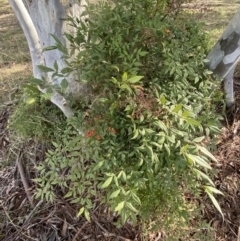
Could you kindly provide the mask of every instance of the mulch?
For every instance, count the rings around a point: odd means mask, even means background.
[[[91,241],[99,240],[106,241],[124,240],[127,241],[138,241],[143,240],[143,235],[140,226],[133,226],[130,222],[118,229],[114,224],[114,217],[105,206],[98,204],[91,214],[92,220],[90,224],[84,217],[76,218],[76,211],[80,208],[75,204],[70,204],[60,196],[56,198],[55,204],[47,203],[40,201],[35,201],[32,209],[29,203],[16,162],[12,162],[12,165],[4,166],[4,158],[9,158],[9,149],[13,148],[11,145],[10,134],[6,127],[9,116],[9,111],[6,107],[0,114],[0,224],[0,240],[5,241],[30,241],[34,240],[43,241],[55,241],[59,240],[74,241],[86,240]],[[214,165],[215,173],[214,178],[214,182],[216,186],[225,196],[218,195],[217,199],[221,207],[224,214],[224,220],[208,198],[203,197],[205,207],[203,213],[204,219],[209,222],[215,234],[215,241],[240,241],[240,215],[240,113],[240,86],[235,84],[236,103],[235,112],[229,118],[225,118],[224,124],[217,146],[217,151],[215,155],[219,162]],[[36,143],[31,139],[22,146],[14,149],[15,154],[11,158],[21,162],[24,168],[27,181],[30,186],[30,192],[34,193],[36,187],[32,179],[35,178],[35,167],[37,162],[43,161],[44,157],[45,148],[44,144]],[[151,241],[164,240],[162,232],[154,232],[144,240]],[[24,154],[18,155],[18,151]]]

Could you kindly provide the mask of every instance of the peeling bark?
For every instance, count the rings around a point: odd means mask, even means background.
[[[207,67],[211,70],[221,78],[223,79],[224,83],[225,98],[227,107],[231,108],[234,104],[234,98],[233,79],[234,71],[240,56],[240,20],[239,22],[240,16],[240,7],[237,12],[231,21],[229,25],[219,40],[213,48],[207,57],[208,60]]]
[[[55,41],[50,34],[55,35],[62,43],[66,45],[68,44],[64,36],[64,32],[69,32],[69,27],[66,22],[60,20],[69,16],[79,16],[83,9],[82,5],[86,2],[81,0],[81,5],[73,0],[62,1],[58,0],[53,0],[49,1],[43,0],[8,0],[15,14],[18,19],[26,37],[29,47],[32,63],[34,77],[40,79],[45,78],[49,84],[59,85],[63,79],[59,78],[53,80],[49,74],[45,74],[40,71],[37,66],[42,65],[52,68],[56,60],[59,70],[67,66],[62,58],[62,53],[57,50],[42,52],[42,49],[49,46],[55,45]],[[54,91],[50,100],[62,110],[66,117],[70,118],[73,114],[73,112],[69,106],[66,98],[56,91]],[[78,82],[76,80],[74,73],[68,77],[68,85],[67,94],[70,94],[74,96],[78,96],[86,94],[86,88]],[[47,91],[39,87],[40,91],[44,93]]]

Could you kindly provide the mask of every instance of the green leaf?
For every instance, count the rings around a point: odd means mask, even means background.
[[[182,131],[172,128],[171,127],[171,131],[176,134],[182,137],[183,137],[185,133]]]
[[[188,117],[190,115],[189,111],[185,111],[182,113],[182,117]]]
[[[118,82],[116,78],[112,77],[111,80],[114,84],[117,84]]]
[[[72,72],[73,71],[72,68],[68,67],[66,67],[62,69],[61,72],[62,74],[66,74]]]
[[[138,54],[143,57],[147,55],[149,53],[146,51],[142,51]]]
[[[94,171],[95,171],[102,167],[104,163],[104,161],[101,161],[97,162],[97,163],[94,167]]]
[[[202,142],[205,138],[205,136],[200,137],[196,138],[192,141],[196,143]]]
[[[170,157],[170,155],[171,153],[169,147],[166,143],[164,143],[164,147]]]
[[[110,176],[103,184],[101,187],[103,189],[109,186],[111,183],[113,179],[113,176]]]
[[[199,176],[206,180],[213,186],[214,186],[214,183],[213,182],[206,174],[199,170],[195,168],[193,168],[193,170],[197,175],[198,176]]]
[[[172,111],[172,112],[176,113],[180,111],[182,108],[182,104],[178,104]]]
[[[160,150],[162,150],[162,145],[159,144],[155,142],[150,142],[150,144],[155,146]]]
[[[127,179],[126,174],[123,170],[122,173],[122,178],[125,183]]]
[[[128,76],[126,72],[124,72],[124,74],[122,76],[122,81],[125,82],[127,81]]]
[[[50,46],[43,48],[42,52],[49,51],[57,49],[57,46]]]
[[[88,222],[91,222],[90,214],[88,210],[86,209],[84,209],[84,215]]]
[[[80,217],[83,213],[85,208],[83,206],[79,211],[77,215],[77,217]]]
[[[198,156],[190,154],[186,154],[187,157],[194,162],[195,165],[196,163],[200,166],[210,169],[212,169],[210,165],[204,160]]]
[[[211,125],[210,127],[209,125],[209,128],[212,132],[216,134],[220,134],[221,132],[221,130],[216,126]]]
[[[116,212],[120,212],[124,207],[125,203],[125,201],[123,201],[119,203],[115,209]]]
[[[209,75],[213,74],[213,72],[209,70],[205,70],[204,73],[204,74]]]
[[[175,135],[170,135],[172,136],[166,136],[166,137],[170,142],[174,144],[175,142]]]
[[[134,136],[130,139],[132,140],[137,138],[139,134],[139,132],[138,129],[134,130],[133,135]]]
[[[70,190],[65,196],[64,194],[64,198],[67,198],[72,196],[72,192]],[[78,212],[77,217],[81,215],[82,214],[78,215],[79,214]]]
[[[130,86],[126,84],[122,84],[120,87],[120,89],[126,89],[130,92],[128,93],[132,93],[132,91],[130,87],[128,87]]]
[[[43,182],[43,179],[41,178],[35,178],[32,180],[38,183]]]
[[[126,207],[127,207],[132,211],[136,213],[138,213],[138,211],[131,203],[127,202],[126,203]]]
[[[221,195],[225,195],[223,193],[214,187],[210,186],[204,186],[213,193],[220,194]]]
[[[205,148],[201,146],[197,146],[197,147],[202,153],[208,157],[213,161],[216,162],[218,162],[216,158]]]
[[[55,60],[54,64],[54,68],[57,72],[58,70],[58,65],[56,60]]]
[[[43,84],[45,82],[41,79],[35,78],[31,78],[33,79],[30,79],[30,82],[37,85]],[[28,87],[27,86],[27,88],[28,88]]]
[[[152,161],[154,161],[154,156],[152,147],[151,147],[147,145],[145,145],[146,148],[148,153],[150,156]]]
[[[115,176],[114,177],[114,181],[118,189],[119,185],[118,178]]]
[[[119,194],[121,190],[119,189],[115,191],[110,195],[109,199],[110,198],[111,199],[116,198]]]
[[[140,206],[141,204],[140,198],[135,194],[135,193],[131,192],[131,195],[135,202],[136,201]]]
[[[122,210],[120,214],[121,216],[121,220],[123,224],[125,224],[127,220],[127,218],[126,211],[124,210]]]
[[[163,106],[166,102],[166,99],[164,95],[163,94],[160,98],[160,102]]]
[[[132,64],[136,67],[144,66],[143,65],[143,64],[139,62],[135,62]]]
[[[135,76],[130,78],[126,81],[132,84],[135,83],[139,82],[144,76]]]
[[[53,34],[49,34],[52,36],[56,43],[62,45],[61,41],[54,35]]]
[[[56,147],[59,147],[59,144],[55,143],[57,142],[52,141],[52,145],[53,143],[54,147],[58,148]]]
[[[62,89],[66,90],[68,86],[68,81],[64,78],[61,82],[60,86],[61,86]]]
[[[219,204],[213,195],[211,189],[210,191],[209,186],[203,186],[205,187],[205,191],[208,195],[215,207],[220,213],[222,216],[224,220],[224,216],[222,212],[221,208]]]
[[[168,130],[166,126],[162,121],[159,120],[153,123],[162,130],[166,132],[167,134]]]
[[[118,71],[116,72],[119,72],[119,67],[114,65],[110,66]],[[114,77],[111,78],[116,79]]]
[[[184,119],[187,123],[197,126],[201,126],[200,122],[199,122],[195,120],[190,118],[184,117]]]
[[[46,89],[46,94],[51,95],[53,92],[53,88],[50,87]]]
[[[47,73],[48,72],[54,72],[54,69],[47,67],[43,65],[37,65],[37,66],[41,72]]]
[[[36,102],[37,98],[31,97],[26,97],[25,100],[26,103],[30,105]]]

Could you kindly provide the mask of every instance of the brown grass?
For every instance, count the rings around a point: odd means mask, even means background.
[[[199,0],[195,1],[191,1],[193,2],[190,4],[186,4],[188,10],[189,10],[194,13],[195,17],[201,22],[205,23],[205,28],[204,26],[205,31],[209,34],[209,47],[213,46],[220,37],[228,25],[230,20],[231,20],[239,6],[240,1],[238,0]]]
[[[11,100],[11,94],[12,90],[18,88],[22,83],[27,81],[32,74],[30,57],[28,48],[26,40],[24,35],[17,20],[12,12],[11,8],[7,0],[0,0],[0,108],[4,106],[4,103]]]

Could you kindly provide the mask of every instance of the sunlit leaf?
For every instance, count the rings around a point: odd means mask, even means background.
[[[196,138],[192,141],[196,143],[202,142],[205,138],[205,136],[200,137]]]
[[[161,128],[161,130],[165,131],[167,134],[168,130],[166,126],[162,121],[159,120],[153,123],[160,128]]]
[[[133,84],[134,83],[136,83],[140,81],[144,76],[135,76],[130,78],[126,81]]]
[[[209,178],[206,174],[199,170],[195,168],[193,168],[193,170],[197,175],[206,180],[212,185],[214,186],[214,184],[212,180],[211,181],[210,176]]]
[[[30,105],[36,102],[37,98],[30,97],[26,97],[25,100],[26,103]]]
[[[165,143],[164,142],[164,147],[170,157],[171,152],[169,146]]]
[[[119,194],[121,190],[119,189],[115,191],[110,195],[109,199],[110,198],[111,199],[116,198]]]
[[[113,179],[113,176],[110,176],[103,184],[101,187],[103,189],[109,186],[111,183]]]
[[[139,134],[139,132],[137,128],[136,130],[134,130],[133,135],[132,139],[131,137],[132,140],[137,138]]]
[[[200,122],[199,122],[195,120],[190,118],[184,117],[184,119],[187,123],[197,126],[201,126]]]
[[[208,186],[205,186],[205,190],[212,202],[216,208],[220,213],[221,214],[223,219],[224,219],[224,217],[223,213],[219,204],[213,195],[211,191]]]
[[[195,155],[190,154],[186,154],[186,156],[194,162],[194,164],[198,164],[198,165],[206,168],[211,169],[211,166],[204,160],[200,157]]]
[[[205,155],[215,162],[218,162],[216,158],[204,147],[200,146],[197,146],[198,149]]]
[[[172,111],[172,112],[176,113],[180,111],[182,108],[182,104],[178,104]]]
[[[88,210],[86,209],[84,209],[84,215],[88,222],[91,222],[90,214]]]
[[[139,211],[131,204],[132,203],[126,202],[126,207],[127,207],[132,211],[136,213]]]
[[[124,74],[122,76],[122,81],[125,82],[127,81],[128,76],[126,72],[124,72]]]
[[[115,209],[116,212],[120,212],[123,208],[125,204],[125,201],[123,201],[119,203]]]

